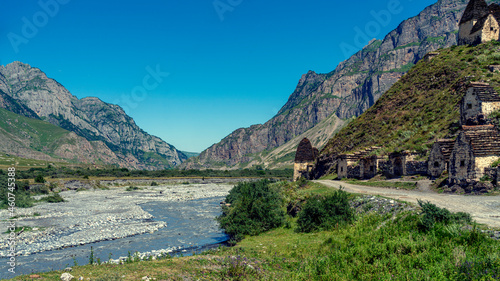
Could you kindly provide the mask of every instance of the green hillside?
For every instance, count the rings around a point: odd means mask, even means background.
[[[340,131],[336,136],[329,141],[321,153],[322,158],[330,155],[357,151],[370,146],[382,146],[382,151],[387,153],[404,150],[412,150],[424,153],[428,151],[436,139],[455,135],[459,128],[459,103],[463,96],[467,81],[477,81],[488,82],[499,91],[500,87],[500,73],[491,73],[488,66],[494,64],[500,64],[500,42],[491,42],[474,47],[470,46],[456,46],[446,49],[441,49],[438,56],[430,60],[423,59],[414,67],[367,111]]]
[[[28,143],[31,148],[37,151],[47,151],[59,140],[64,136],[70,133],[70,132],[44,121],[25,117],[0,108],[0,127],[2,131],[7,133],[19,140],[23,141],[23,143]]]

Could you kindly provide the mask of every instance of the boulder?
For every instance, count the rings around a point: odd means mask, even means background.
[[[63,273],[60,278],[63,281],[70,281],[74,279],[74,276],[70,275],[72,274],[67,273]]]

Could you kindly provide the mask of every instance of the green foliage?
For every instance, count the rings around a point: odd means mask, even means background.
[[[93,265],[95,261],[94,260],[94,253],[92,245],[91,247],[89,259],[89,264],[92,265]]]
[[[154,180],[151,184],[151,186],[158,186],[160,185],[156,182]]]
[[[461,212],[457,213],[451,213],[448,209],[440,208],[433,204],[419,200],[418,203],[422,209],[422,215],[423,215],[419,224],[419,228],[423,231],[428,231],[434,228],[437,223],[447,225],[451,223],[462,223],[464,222],[469,223],[473,220],[469,214]]]
[[[239,241],[246,235],[256,235],[274,228],[282,226],[285,220],[284,201],[278,189],[271,186],[269,180],[263,180],[256,182],[246,182],[240,183],[234,187],[226,197],[226,202],[232,206],[223,208],[223,213],[217,219],[221,227],[231,237],[233,241]]]
[[[305,187],[308,183],[309,181],[303,177],[302,177],[298,179],[296,183],[299,188]]]
[[[45,197],[41,199],[40,200],[40,201],[44,201],[50,203],[56,203],[65,202],[65,200],[61,197],[59,193],[53,193],[52,195]]]
[[[30,196],[28,189],[29,187],[29,183],[26,187],[26,182],[21,181],[16,184],[13,193],[8,187],[8,177],[7,173],[0,169],[0,208],[4,209],[9,207],[9,193],[14,195],[15,201],[15,206],[21,208],[28,208],[33,206],[33,200]]]
[[[46,181],[43,176],[43,175],[40,174],[35,177],[35,182],[38,183],[45,183]]]
[[[136,186],[130,186],[126,188],[126,191],[133,191],[140,190],[142,189]]]
[[[311,232],[323,230],[330,230],[338,226],[342,226],[353,222],[354,218],[354,212],[350,205],[348,198],[348,193],[341,189],[336,191],[332,194],[324,196],[317,196],[309,199],[305,205],[303,210],[299,213],[299,217],[297,223],[297,231],[302,232]]]
[[[488,65],[500,63],[500,49],[497,43],[491,42],[475,46],[458,46],[451,48],[439,50],[440,55],[429,61],[423,59],[387,91],[371,108],[345,127],[329,141],[323,150],[330,154],[340,154],[358,151],[364,148],[374,146],[383,146],[383,153],[389,153],[398,150],[415,150],[423,152],[427,152],[435,140],[440,138],[453,137],[459,128],[459,104],[465,92],[464,86],[467,81],[484,81],[489,83],[498,90],[500,86],[500,73],[492,73],[488,71]],[[437,43],[443,42],[441,37],[433,38],[429,37],[427,41]],[[411,65],[403,67],[406,71]]]
[[[18,171],[17,177],[20,179],[33,179],[41,174],[47,177],[56,178],[93,177],[130,177],[134,178],[138,177],[149,178],[168,178],[179,177],[177,178],[190,177],[209,178],[213,177],[236,178],[249,177],[272,178],[290,179],[293,174],[293,169],[273,170],[242,169],[238,170],[231,170],[227,171],[221,170],[213,170],[209,169],[205,170],[159,170],[155,171],[143,170],[130,170],[125,168],[101,169],[84,169],[80,168],[76,169],[71,169],[66,167],[50,168],[31,168],[28,170],[22,171]]]

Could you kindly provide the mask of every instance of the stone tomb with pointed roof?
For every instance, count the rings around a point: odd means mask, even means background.
[[[468,4],[466,8],[459,24],[459,32],[458,45],[475,45],[491,41],[500,39],[500,6],[494,3],[488,6],[485,0],[471,0]]]
[[[311,143],[306,137],[299,144],[296,153],[294,167],[294,176],[293,178],[295,182],[302,177],[309,178],[309,175],[313,169],[315,161],[319,154],[318,149],[314,148]]]
[[[454,147],[455,141],[454,139],[440,139],[435,142],[431,150],[429,155],[428,168],[428,173],[431,177],[436,178],[440,177],[443,173],[443,172],[448,170],[448,166],[451,155]]]
[[[484,125],[485,119],[493,112],[500,110],[500,95],[487,83],[471,82],[460,104],[461,118],[461,125]]]
[[[500,159],[500,134],[494,125],[484,125],[480,126],[463,126],[461,131],[454,144],[454,148],[450,157],[449,166],[449,183],[454,184],[458,184],[466,180],[472,180],[479,181],[485,173],[485,169],[490,167],[496,161]]]

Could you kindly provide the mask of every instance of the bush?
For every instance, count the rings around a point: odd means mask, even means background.
[[[44,183],[46,182],[43,176],[44,175],[40,175],[40,174],[36,176],[35,181],[37,183]]]
[[[319,196],[309,199],[306,203],[303,210],[299,213],[299,217],[297,223],[298,226],[297,231],[302,232],[310,232],[324,230],[329,230],[338,225],[344,225],[350,223],[354,220],[354,212],[349,203],[348,197],[348,193],[341,189],[332,194],[323,197]]]
[[[298,179],[296,183],[299,188],[302,188],[306,186],[309,182],[308,180],[303,177],[302,177]]]
[[[151,184],[151,186],[158,186],[159,184],[157,182],[153,181]]]
[[[284,201],[279,191],[275,188],[271,186],[269,180],[264,180],[256,182],[248,182],[240,183],[234,187],[226,197],[226,201],[231,207],[223,207],[223,213],[217,219],[221,227],[227,234],[231,236],[231,240],[234,242],[241,240],[245,235],[257,235],[268,230],[282,226],[285,220]]]
[[[126,191],[133,191],[140,190],[140,188],[135,186],[130,186],[126,188]]]
[[[433,229],[437,222],[438,223],[445,225],[452,223],[471,223],[472,221],[470,214],[461,212],[457,213],[452,213],[448,210],[444,208],[440,208],[435,205],[428,202],[424,202],[419,200],[418,203],[422,209],[422,216],[419,224],[419,228],[424,232]]]
[[[55,193],[47,197],[40,199],[40,201],[45,201],[49,203],[54,203],[65,202],[65,200],[57,193]]]

